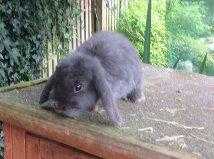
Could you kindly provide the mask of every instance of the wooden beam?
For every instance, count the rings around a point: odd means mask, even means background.
[[[132,138],[115,133],[110,133],[108,128],[103,126],[97,126],[96,124],[89,122],[83,122],[68,118],[60,117],[54,113],[49,112],[42,109],[38,107],[29,106],[15,103],[6,103],[0,100],[0,118],[3,122],[7,122],[24,129],[30,132],[41,136],[73,147],[86,152],[97,156],[102,158],[115,159],[115,158],[120,159],[181,159],[191,159],[196,158],[195,156],[188,154],[171,151],[166,148],[164,148],[152,145],[146,144],[133,138]],[[33,84],[38,84],[38,80],[37,82],[27,83],[25,87]],[[25,86],[22,83],[21,87],[23,88]],[[18,87],[20,88],[20,84]]]
[[[43,79],[33,80],[35,81],[21,82],[21,83],[9,86],[3,87],[0,88],[0,92],[4,92],[9,91],[16,89],[20,89],[25,88],[31,86],[35,85],[33,86],[46,82],[47,80],[47,78],[41,78]]]

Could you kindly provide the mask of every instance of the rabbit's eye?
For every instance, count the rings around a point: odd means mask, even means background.
[[[80,91],[81,91],[82,87],[82,85],[83,84],[80,83],[76,84],[74,88],[74,92],[76,93]]]

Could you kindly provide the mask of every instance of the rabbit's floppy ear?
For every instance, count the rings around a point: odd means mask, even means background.
[[[41,94],[39,102],[41,104],[47,101],[49,98],[50,91],[51,91],[53,86],[56,82],[56,76],[55,78],[56,74],[57,73],[53,73],[53,75],[51,75],[51,76],[48,80]]]
[[[111,121],[117,124],[120,124],[121,120],[121,119],[118,108],[117,107],[115,104],[115,100],[113,96],[113,93],[109,84],[106,78],[106,74],[105,70],[102,65],[101,65],[99,61],[96,61],[96,62],[93,66],[92,72],[93,76],[93,81],[96,89],[101,99],[102,103],[103,106],[107,113],[107,114]]]

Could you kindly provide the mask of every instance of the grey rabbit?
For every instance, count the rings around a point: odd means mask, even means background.
[[[40,104],[41,104],[47,101],[51,98],[57,103],[53,106],[55,111],[70,117],[74,117],[78,116],[83,112],[94,110],[96,104],[99,99],[101,99],[102,104],[111,122],[116,125],[120,125],[123,121],[120,115],[116,102],[121,99],[127,98],[132,102],[141,101],[145,99],[143,92],[141,68],[141,63],[139,58],[135,49],[125,36],[119,33],[103,31],[95,34],[89,39],[83,43],[71,54],[61,60],[57,66],[55,71],[46,84],[40,98]]]

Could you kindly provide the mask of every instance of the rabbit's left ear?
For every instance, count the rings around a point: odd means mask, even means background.
[[[51,91],[53,87],[56,83],[56,73],[54,73],[48,80],[44,88],[40,97],[39,104],[41,104],[47,101],[49,98],[50,91]]]
[[[93,73],[93,81],[96,89],[101,99],[102,103],[103,106],[106,111],[108,116],[113,123],[119,125],[122,121],[120,116],[119,111],[116,105],[115,106],[115,101],[110,85],[106,79],[106,74],[104,69],[100,63],[98,62],[94,65],[92,73]]]

